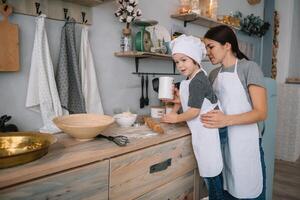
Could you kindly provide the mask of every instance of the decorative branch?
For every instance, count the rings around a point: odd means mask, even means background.
[[[248,34],[249,36],[254,35],[261,37],[266,34],[270,26],[270,24],[261,19],[259,16],[254,16],[254,14],[251,14],[243,18],[242,13],[238,11],[234,16],[240,19],[240,23],[241,31],[242,31]]]
[[[142,14],[141,10],[137,8],[138,2],[138,0],[118,0],[119,7],[115,13],[115,17],[119,17],[119,21],[123,23],[126,23],[126,28],[129,28],[129,24],[137,17],[140,17]]]

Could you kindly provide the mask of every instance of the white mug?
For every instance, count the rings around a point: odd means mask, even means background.
[[[172,77],[160,77],[159,79],[159,83],[158,98],[161,99],[171,99],[175,98],[173,96],[173,86],[174,78]]]

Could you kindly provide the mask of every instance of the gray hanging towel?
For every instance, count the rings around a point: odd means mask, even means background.
[[[61,104],[64,109],[68,110],[70,114],[79,113],[86,113],[84,99],[82,91],[81,82],[81,76],[79,67],[79,63],[76,50],[75,33],[75,20],[71,19],[70,21],[67,21],[62,29],[61,36],[61,40],[59,60],[58,67],[56,74],[56,81]]]

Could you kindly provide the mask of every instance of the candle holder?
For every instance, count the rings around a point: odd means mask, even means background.
[[[200,6],[199,6],[201,11],[201,15],[207,17],[215,19],[217,19],[217,9],[218,5],[217,0],[200,0]]]
[[[190,0],[180,0],[180,5],[178,9],[178,13],[181,14],[186,14],[191,13],[191,9]]]

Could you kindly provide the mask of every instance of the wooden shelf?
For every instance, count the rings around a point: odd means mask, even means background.
[[[168,54],[164,54],[148,52],[131,51],[127,51],[129,52],[115,52],[114,55],[120,57],[126,57],[143,58],[152,58],[159,59],[172,60],[172,56]]]
[[[286,81],[287,84],[300,84],[300,78],[287,78]]]
[[[104,2],[106,0],[62,0],[65,1],[70,2],[78,4],[85,6],[92,7],[100,4]]]
[[[187,23],[191,23],[200,25],[206,27],[210,28],[216,26],[220,25],[224,25],[231,26],[227,24],[222,23],[216,20],[206,17],[198,15],[194,13],[191,13],[187,14],[175,14],[171,15],[171,18],[177,19],[183,21],[184,21],[184,25],[185,27]],[[236,30],[240,30],[239,27],[230,26]]]
[[[137,74],[139,75],[143,74],[144,75],[148,74],[157,75],[181,75],[177,73],[176,72],[176,67],[175,63],[174,63],[171,55],[167,54],[156,53],[148,52],[130,51],[126,51],[128,52],[115,52],[114,55],[118,57],[126,57],[135,58],[135,65],[136,69],[134,73],[133,71],[133,74]],[[166,73],[148,72],[139,72],[139,60],[144,58],[148,58],[159,59],[168,60],[172,61],[173,65],[173,72],[171,73]]]

